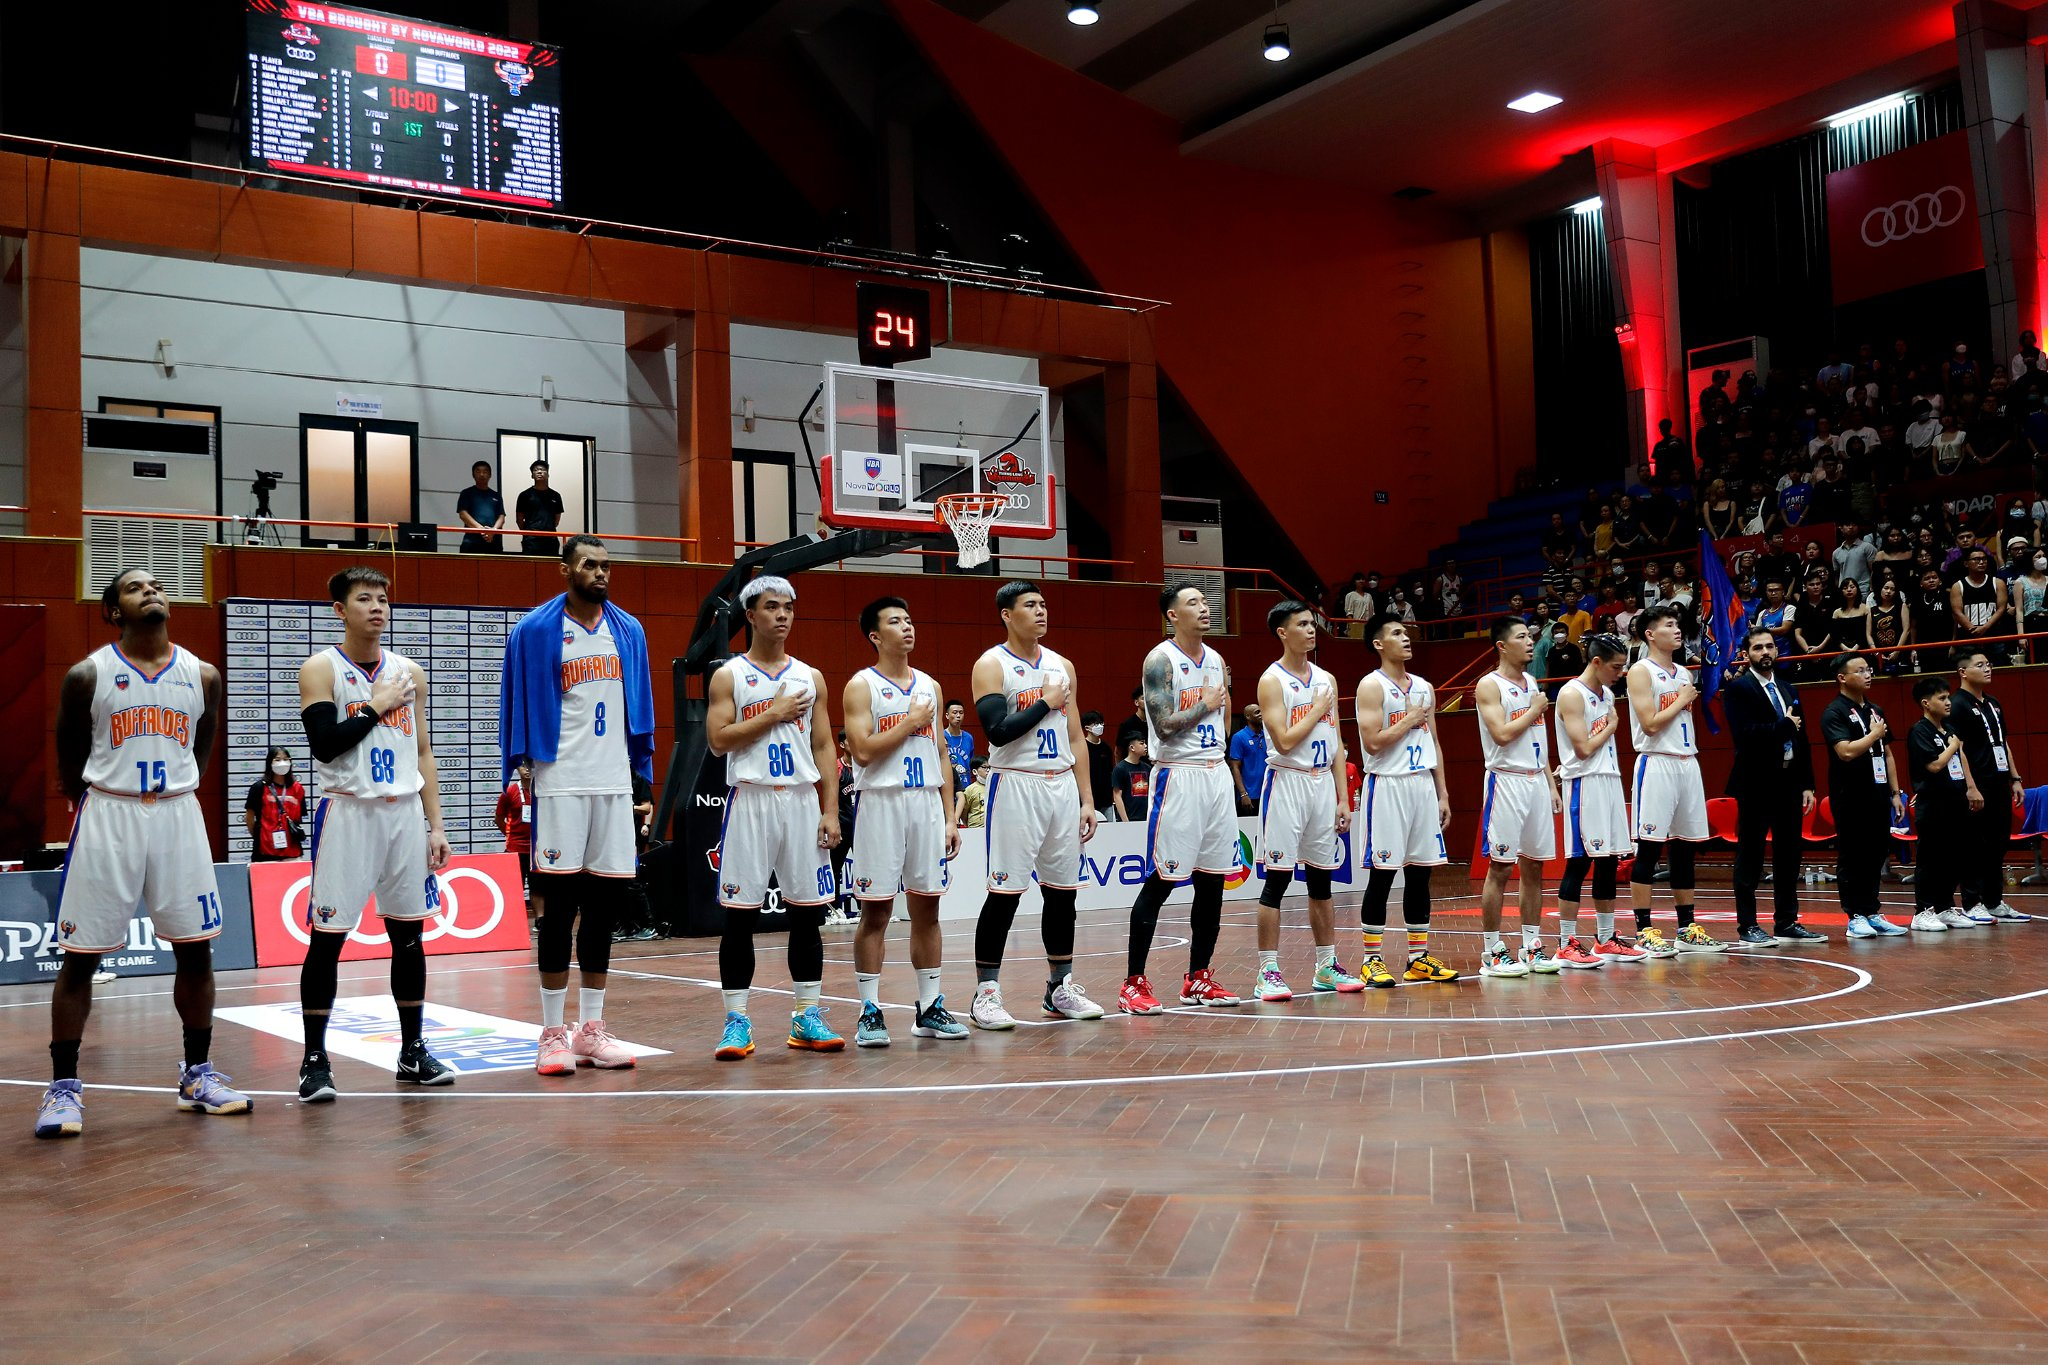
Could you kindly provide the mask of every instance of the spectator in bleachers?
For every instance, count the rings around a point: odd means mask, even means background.
[[[1903,527],[1894,524],[1886,530],[1882,543],[1874,557],[1875,565],[1908,565],[1912,558],[1912,550]]]
[[[1550,559],[1543,568],[1540,579],[1542,592],[1547,597],[1564,598],[1568,590],[1571,576],[1569,555],[1565,553],[1562,557]]]
[[[1726,480],[1716,476],[1709,481],[1699,506],[1699,514],[1706,531],[1717,540],[1735,535],[1738,519],[1738,505],[1729,495]]]
[[[1869,630],[1872,647],[1877,651],[1879,671],[1888,674],[1899,671],[1905,664],[1908,650],[1912,643],[1912,616],[1904,589],[1896,580],[1888,578],[1878,586],[1870,607]]]
[[[1397,619],[1409,624],[1414,624],[1417,620],[1413,605],[1408,599],[1407,590],[1397,587],[1393,592],[1388,609]]]
[[[1741,534],[1756,535],[1768,534],[1774,527],[1783,525],[1779,518],[1775,492],[1760,478],[1752,478],[1748,484],[1748,491],[1739,506]]]
[[[1941,568],[1945,580],[1952,582],[1966,570],[1968,555],[1985,548],[1977,544],[1975,531],[1966,525],[1954,531],[1952,545],[1942,557]]]
[[[1363,622],[1377,613],[1376,600],[1377,575],[1368,575],[1362,572],[1355,572],[1343,600],[1343,614],[1349,621],[1345,633],[1349,638],[1362,638]]]
[[[1550,525],[1543,533],[1540,548],[1546,560],[1553,560],[1561,553],[1565,562],[1569,562],[1577,547],[1577,537],[1571,528],[1567,526],[1562,512],[1553,511],[1550,516]]]
[[[1799,561],[1797,552],[1787,548],[1785,533],[1779,529],[1768,536],[1764,552],[1758,555],[1755,568],[1760,583],[1775,579],[1783,583],[1791,583],[1798,575]]]
[[[1812,504],[1812,488],[1807,460],[1803,457],[1795,460],[1785,474],[1779,479],[1777,487],[1777,513],[1780,524],[1790,528],[1802,526],[1808,520]]]
[[[1837,585],[1833,611],[1835,648],[1843,650],[1869,651],[1875,644],[1871,634],[1871,607],[1860,583],[1854,577],[1844,577]],[[1815,676],[1828,676],[1834,671],[1831,664]]]
[[[1604,559],[1612,553],[1616,535],[1615,510],[1613,504],[1603,501],[1600,505],[1589,539],[1591,551],[1595,557]]]
[[[1942,428],[1940,415],[1926,399],[1915,401],[1912,419],[1904,432],[1904,442],[1908,452],[1910,469],[1917,472],[1928,468],[1928,448]]]
[[[1582,674],[1586,666],[1585,656],[1581,646],[1567,635],[1561,640],[1554,628],[1550,647],[1544,666],[1539,672],[1555,680],[1547,690],[1554,702],[1557,690],[1565,682]]]
[[[1580,548],[1589,548],[1592,544],[1605,500],[1596,489],[1588,489],[1577,519],[1576,530]]]
[[[1519,589],[1510,593],[1507,609],[1507,613],[1515,615],[1521,618],[1526,622],[1532,620],[1532,616],[1525,593]]]
[[[1547,596],[1537,600],[1530,614],[1531,627],[1539,643],[1549,635],[1551,628],[1557,621],[1555,606]]]
[[[1673,561],[1662,594],[1662,601],[1689,609],[1695,605],[1696,592],[1688,562],[1681,558]]]
[[[1566,641],[1569,637],[1562,623],[1555,623],[1537,633],[1533,656],[1530,667],[1532,675],[1540,680],[1551,675],[1548,665],[1549,658],[1555,646]]]
[[[1659,437],[1650,450],[1650,474],[1656,483],[1669,483],[1675,480],[1690,484],[1693,471],[1692,457],[1684,439],[1673,435],[1673,419],[1665,418],[1658,421]]]
[[[2011,581],[2011,594],[2018,620],[2018,629],[2030,635],[2048,633],[2048,549],[2037,546],[2027,548],[2024,557],[2024,571]],[[2032,662],[2043,662],[2037,645]]]
[[[1850,488],[1840,458],[1832,454],[1823,458],[1818,476],[1812,480],[1807,521],[1814,524],[1837,522],[1852,511]]]
[[[1436,597],[1441,617],[1448,619],[1463,615],[1463,577],[1459,574],[1455,558],[1446,558],[1441,572],[1436,579]]]
[[[1575,644],[1592,626],[1593,616],[1586,597],[1582,596],[1566,603],[1567,609],[1558,617],[1558,624],[1564,628],[1570,641]]]
[[[1643,529],[1634,499],[1629,494],[1622,494],[1615,500],[1610,549],[1610,556],[1633,556],[1643,552]]]
[[[1974,358],[1969,356],[1967,343],[1958,342],[1955,346],[1952,355],[1942,366],[1943,386],[1946,392],[1953,395],[1974,387],[1981,382],[1979,368]]]
[[[1963,561],[1964,571],[1950,587],[1949,597],[1956,638],[1964,640],[1993,637],[2012,633],[2010,607],[2006,583],[1991,572],[1991,556],[1983,546],[1974,546],[1966,552]],[[2002,655],[2005,647],[1993,646]]]
[[[1826,552],[1818,540],[1807,539],[1802,544],[1800,561],[1796,576],[1798,582],[1803,585],[1806,580],[1817,575],[1825,579],[1829,577]]]
[[[1805,451],[1807,459],[1812,462],[1817,462],[1826,455],[1834,453],[1838,448],[1828,417],[1820,416],[1815,419],[1813,437],[1806,442]]]
[[[2028,547],[2039,543],[2039,528],[2031,510],[2029,500],[2024,496],[2015,496],[2008,501],[2005,514],[1994,537],[1995,543],[2009,548],[2015,540]],[[2009,552],[2005,557],[2010,560]]]
[[[1949,591],[1938,569],[1930,565],[1923,570],[1917,586],[1910,598],[1911,630],[1916,651],[1916,668],[1932,671],[1942,669],[1947,656],[1934,648],[1953,639],[1954,631]]]
[[[1787,598],[1785,581],[1778,578],[1769,578],[1763,584],[1763,600],[1750,616],[1749,625],[1751,629],[1762,627],[1770,630],[1778,644],[1781,656],[1797,653],[1795,635],[1796,609]]]
[[[1866,599],[1872,587],[1872,572],[1877,556],[1877,548],[1861,531],[1861,522],[1853,514],[1838,520],[1839,541],[1830,559],[1834,578],[1854,578]]]
[[[2010,360],[2007,370],[2012,381],[2026,380],[2032,373],[2048,373],[2048,352],[2044,352],[2038,345],[2036,335],[2033,331],[2022,331],[2019,349]]]
[[[1635,584],[1635,590],[1643,609],[1657,605],[1663,600],[1664,577],[1660,561],[1653,559],[1644,560],[1641,572]]]
[[[1968,433],[1960,427],[1954,413],[1944,412],[1940,419],[1940,430],[1931,442],[1928,451],[1932,473],[1938,477],[1953,476],[1975,460],[1975,453],[1969,442]]]
[[[1816,386],[1824,391],[1832,388],[1838,392],[1849,384],[1854,377],[1854,368],[1842,360],[1839,351],[1830,351],[1827,355],[1827,363],[1816,372]]]

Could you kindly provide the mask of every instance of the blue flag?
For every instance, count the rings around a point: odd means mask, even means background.
[[[1699,612],[1703,658],[1700,686],[1708,728],[1717,735],[1721,730],[1712,705],[1720,687],[1727,664],[1739,656],[1747,620],[1745,609],[1711,536],[1704,530],[1700,531]]]

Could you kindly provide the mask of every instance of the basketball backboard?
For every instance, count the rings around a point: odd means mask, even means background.
[[[1043,386],[833,363],[824,365],[823,406],[826,454],[821,461],[821,520],[829,525],[936,533],[944,530],[936,499],[951,493],[1001,493],[1009,498],[991,526],[992,536],[1047,540],[1057,533],[1057,499],[1050,459],[1048,392]]]

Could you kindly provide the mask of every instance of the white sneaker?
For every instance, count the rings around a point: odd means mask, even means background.
[[[1481,976],[1511,978],[1527,977],[1531,972],[1528,964],[1517,959],[1504,945],[1484,950],[1481,957]]]
[[[1043,1009],[1048,1014],[1076,1020],[1102,1019],[1104,1012],[1100,1006],[1088,998],[1069,972],[1058,986],[1048,991],[1043,1002]]]
[[[1938,912],[1930,908],[1923,908],[1916,913],[1910,922],[1910,929],[1920,932],[1946,932],[1949,927]]]
[[[96,970],[92,975],[91,980],[93,984],[106,984],[118,979],[117,973],[103,967]]]
[[[2016,924],[2031,922],[2034,916],[2020,911],[2002,900],[1999,905],[1989,911],[1996,922]]]
[[[1559,974],[1561,970],[1560,962],[1548,952],[1541,943],[1526,945],[1521,950],[1521,959],[1533,974]]]
[[[1942,921],[1950,929],[1966,929],[1974,927],[1976,923],[1970,915],[1954,907],[1949,907],[1938,912]]]
[[[971,1004],[970,1017],[975,1026],[985,1030],[999,1031],[1015,1029],[1016,1021],[1004,1007],[999,982],[982,982],[977,985]]]
[[[1997,917],[1981,903],[1971,906],[1967,912],[1967,917],[1972,923],[1982,925],[1993,924],[1997,922]]]

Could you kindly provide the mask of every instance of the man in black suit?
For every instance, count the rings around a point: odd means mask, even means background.
[[[1738,801],[1738,835],[1734,885],[1738,924],[1737,942],[1750,948],[1780,945],[1811,946],[1827,942],[1826,937],[1799,924],[1797,890],[1802,858],[1803,817],[1815,804],[1813,763],[1800,705],[1794,689],[1775,675],[1778,650],[1772,631],[1760,625],[1750,630],[1745,643],[1746,672],[1730,679],[1720,692],[1735,744],[1735,756],[1725,792]],[[1757,890],[1761,880],[1767,834],[1773,849],[1774,931],[1766,934],[1758,925]]]

